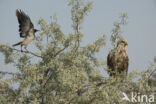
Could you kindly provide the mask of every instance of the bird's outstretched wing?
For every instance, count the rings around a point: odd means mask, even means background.
[[[16,15],[19,23],[19,27],[20,37],[23,38],[27,37],[28,33],[29,35],[29,30],[33,28],[34,29],[33,23],[31,21],[29,16],[24,13],[24,12],[20,10],[16,10]]]

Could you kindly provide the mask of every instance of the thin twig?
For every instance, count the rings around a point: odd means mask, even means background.
[[[6,72],[0,71],[0,74],[4,74],[2,75],[7,74],[12,75],[16,75],[16,73],[8,72]]]
[[[148,81],[150,79],[152,75],[156,72],[156,69],[154,69],[150,74],[148,78]]]
[[[15,50],[19,52],[28,53],[34,56],[41,58],[44,58],[40,55],[38,55],[30,51],[22,51],[14,48],[10,48],[11,50]]]
[[[66,47],[64,47],[64,48],[59,50],[54,56],[55,57],[60,53],[66,49]]]

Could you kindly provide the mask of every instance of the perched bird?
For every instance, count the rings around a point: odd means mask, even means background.
[[[35,37],[35,33],[40,30],[34,29],[34,26],[32,22],[31,21],[30,17],[24,13],[24,12],[20,10],[16,10],[16,15],[18,20],[19,26],[20,37],[23,38],[24,38],[24,40],[13,45],[14,46],[21,45],[21,53],[23,51],[22,48],[22,46],[25,46],[25,50],[27,50],[27,46],[33,41]]]
[[[123,39],[119,40],[117,43],[117,47],[111,50],[108,55],[107,58],[107,65],[109,69],[108,74],[109,72],[109,75],[114,77],[117,78],[117,76],[122,75],[120,74],[127,75],[129,62],[129,58],[127,53],[126,50],[126,46],[128,46],[128,44],[127,40]]]

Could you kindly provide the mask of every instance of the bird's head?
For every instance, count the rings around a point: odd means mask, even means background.
[[[38,32],[40,30],[34,29],[34,33]]]
[[[117,46],[121,44],[123,44],[125,47],[128,46],[128,41],[126,39],[122,39],[118,41]]]

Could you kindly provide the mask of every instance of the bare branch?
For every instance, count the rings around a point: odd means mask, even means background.
[[[148,78],[148,81],[156,71],[156,69],[154,69],[150,74]]]
[[[16,75],[16,73],[8,72],[6,72],[0,71],[0,74],[4,74],[2,75],[7,74],[12,75]]]
[[[15,50],[19,52],[28,53],[32,55],[37,57],[42,58],[42,56],[40,55],[38,55],[30,51],[22,51],[14,48],[10,48],[11,50]]]
[[[54,56],[55,57],[60,53],[66,49],[66,47],[64,47],[64,48],[59,50]]]

